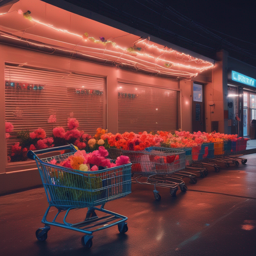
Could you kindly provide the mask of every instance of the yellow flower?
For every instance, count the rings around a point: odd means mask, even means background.
[[[85,171],[85,172],[89,170],[88,165],[86,164],[81,164],[79,167],[80,172],[81,171]]]
[[[104,143],[105,143],[103,139],[98,140],[98,143],[96,144],[100,145],[104,145]]]
[[[73,156],[73,158],[71,160],[71,167],[76,170],[79,170],[80,165],[83,164],[84,160],[85,160],[84,157],[79,155],[80,156]]]
[[[94,139],[90,139],[88,142],[89,147],[93,148],[96,143],[96,140]]]

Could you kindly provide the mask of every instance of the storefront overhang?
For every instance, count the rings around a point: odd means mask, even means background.
[[[118,67],[178,78],[179,79],[186,78],[190,79],[207,70],[211,69],[214,65],[212,60],[195,57],[186,53],[179,47],[180,51],[172,45],[166,42],[154,38],[150,38],[143,34],[138,35],[138,31],[126,32],[127,28],[121,30],[88,18],[76,14],[38,0],[33,1],[25,0],[21,0],[10,7],[9,11],[0,12],[0,40],[2,43],[13,44],[39,51],[43,51],[49,54],[61,54],[73,58],[77,57],[100,62],[104,64],[116,65]]]

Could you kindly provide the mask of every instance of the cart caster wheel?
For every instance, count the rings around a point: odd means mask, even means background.
[[[123,223],[119,223],[118,225],[118,229],[121,234],[125,234],[128,230],[128,226],[127,223],[121,222]]]
[[[197,183],[197,179],[195,178],[190,178],[190,183],[192,184],[196,184]]]
[[[244,165],[247,163],[247,159],[244,159],[240,162]]]
[[[94,210],[95,209],[89,209],[86,215],[86,219],[94,217],[97,217],[97,215]]]
[[[215,168],[215,172],[218,173],[220,172],[220,168],[218,167],[213,167]]]
[[[39,228],[36,232],[36,237],[38,240],[38,241],[42,242],[46,241],[47,237],[47,234],[50,228]]]
[[[82,237],[81,240],[82,245],[86,248],[89,249],[91,248],[93,244],[92,241],[93,236],[86,235]]]
[[[160,201],[161,199],[161,197],[159,193],[154,193],[154,196],[156,201]]]
[[[176,197],[176,193],[178,189],[179,188],[174,188],[176,189],[172,189],[171,188],[170,193],[172,197]]]
[[[237,161],[235,161],[235,166],[238,167],[239,166],[239,162]]]
[[[186,192],[187,190],[187,186],[185,184],[181,184],[183,185],[180,185],[180,189],[182,192]]]
[[[206,176],[204,172],[202,172],[204,171],[200,172],[200,178],[204,178]]]
[[[229,165],[231,164],[227,163],[225,164],[227,168],[231,166]]]

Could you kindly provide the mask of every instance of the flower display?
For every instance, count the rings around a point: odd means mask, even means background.
[[[13,123],[7,122],[5,122],[5,130],[6,134],[5,135],[6,139],[9,139],[10,137],[10,132],[12,132],[14,128],[15,127],[11,124]]]
[[[125,156],[121,156],[117,158],[116,163],[111,163],[110,159],[107,159],[108,153],[106,149],[102,146],[99,149],[89,153],[87,153],[83,150],[79,150],[74,153],[74,155],[69,156],[68,159],[67,159],[60,163],[56,163],[56,161],[52,160],[49,162],[52,164],[56,164],[64,167],[73,169],[87,172],[88,171],[95,171],[107,168],[110,168],[130,163],[130,161],[129,157]]]
[[[53,136],[59,138],[64,138],[65,134],[65,131],[63,127],[57,127],[53,129]]]

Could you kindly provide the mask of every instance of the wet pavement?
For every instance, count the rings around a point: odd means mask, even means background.
[[[107,203],[105,208],[112,211],[128,216],[128,232],[124,235],[119,234],[116,226],[93,234],[93,247],[88,251],[81,245],[82,234],[57,227],[51,227],[46,242],[38,242],[35,236],[35,232],[38,228],[43,226],[40,222],[48,205],[43,188],[35,189],[0,197],[0,256],[11,255],[45,255],[102,255],[107,256],[124,255],[158,255],[165,256],[169,255],[186,256],[220,256],[235,255],[256,256],[256,155],[247,155],[248,161],[247,165],[236,168],[231,167],[218,173],[210,172],[206,178],[198,179],[198,183],[193,185],[188,183],[188,191],[184,193],[178,192],[176,198],[171,197],[168,189],[163,188],[158,189],[163,199],[159,202],[155,202],[151,186],[133,185],[131,194],[125,198]],[[79,221],[85,219],[86,209],[74,210],[69,220]],[[54,214],[53,210],[50,215]]]

